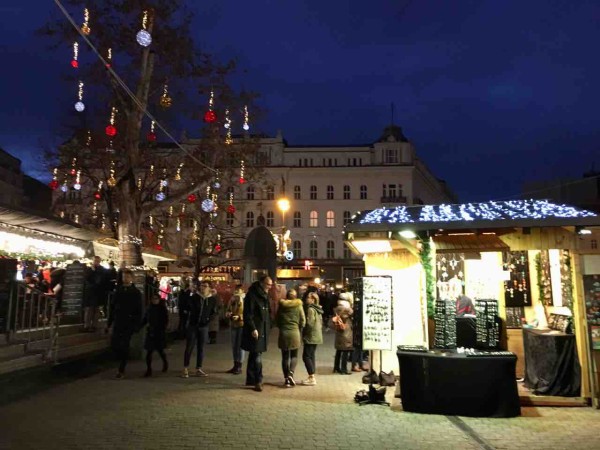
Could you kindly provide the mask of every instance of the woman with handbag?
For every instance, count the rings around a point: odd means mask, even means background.
[[[301,332],[306,322],[306,320],[301,300],[296,298],[297,295],[295,290],[292,289],[287,292],[286,298],[279,301],[277,313],[277,325],[279,329],[279,334],[278,345],[281,350],[282,358],[282,368],[285,380],[283,384],[287,387],[292,387],[296,385],[294,378],[294,372],[296,367],[298,356],[298,352],[301,342]]]
[[[338,374],[349,375],[347,365],[353,349],[352,317],[353,311],[350,304],[348,294],[343,293],[339,295],[338,305],[335,309],[333,318],[331,320],[332,327],[335,331],[335,347],[336,351],[335,355],[333,372]]]

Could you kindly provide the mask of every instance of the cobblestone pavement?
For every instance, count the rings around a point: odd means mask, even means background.
[[[143,379],[143,362],[130,363],[125,380],[113,380],[114,370],[65,384],[0,408],[0,448],[29,449],[180,449],[195,448],[218,449],[319,449],[491,449],[495,448],[570,449],[600,448],[600,412],[591,408],[523,408],[523,417],[511,419],[477,419],[403,413],[398,399],[393,398],[393,388],[387,393],[392,408],[372,405],[358,406],[353,403],[354,392],[363,388],[359,374],[344,376],[331,374],[333,354],[331,334],[326,335],[326,343],[318,349],[318,386],[300,386],[290,389],[283,388],[274,330],[269,351],[264,357],[265,389],[261,394],[243,386],[244,377],[223,373],[231,366],[228,331],[222,331],[217,345],[208,345],[205,366],[209,378],[179,378],[183,349],[181,341],[172,346],[168,352],[172,369],[166,374],[159,373],[150,379]],[[301,360],[297,370],[299,379],[306,375]]]

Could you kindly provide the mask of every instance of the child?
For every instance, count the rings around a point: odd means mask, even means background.
[[[144,376],[148,377],[152,376],[152,355],[155,350],[158,352],[163,362],[162,372],[167,372],[168,368],[168,362],[164,350],[166,346],[166,332],[168,321],[168,312],[166,304],[158,295],[154,295],[148,308],[145,314],[142,326],[148,324],[144,346],[147,351],[146,359],[147,369]]]

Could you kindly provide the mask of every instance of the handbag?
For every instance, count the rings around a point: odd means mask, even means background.
[[[395,382],[396,382],[394,373],[395,372],[391,371],[388,373],[381,371],[379,375],[379,384],[382,386],[395,386]]]

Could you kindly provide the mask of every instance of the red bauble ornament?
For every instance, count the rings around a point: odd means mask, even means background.
[[[239,179],[239,183],[242,184],[246,183],[246,179],[244,177],[240,177]]]
[[[197,196],[194,194],[189,194],[187,198],[187,200],[189,203],[193,203],[197,200]]]
[[[112,125],[108,125],[105,129],[106,136],[113,137],[117,134],[117,128]]]
[[[222,250],[222,246],[220,244],[216,244],[214,248],[214,250],[217,254],[218,253]]]
[[[217,117],[214,111],[210,110],[206,112],[204,116],[204,121],[207,123],[214,123],[217,119]]]
[[[155,142],[157,138],[156,134],[153,132],[149,132],[147,135],[147,140],[150,142]]]
[[[164,249],[163,248],[162,245],[158,244],[157,243],[154,247],[155,249],[160,251]]]
[[[228,204],[227,211],[228,213],[233,214],[235,213],[236,209],[234,205],[230,204],[229,206]]]
[[[108,69],[112,66],[110,65],[112,64],[108,63],[104,66]]]
[[[100,192],[96,192],[94,193],[94,197],[96,200],[100,200],[102,197],[101,193]]]
[[[78,61],[76,60],[72,60],[71,62],[71,66],[74,68],[78,68]]]
[[[75,176],[77,172],[76,169],[72,168],[70,171],[70,174],[73,176]]]
[[[49,183],[49,187],[53,190],[56,190],[58,188],[59,184],[57,180],[53,180]]]

